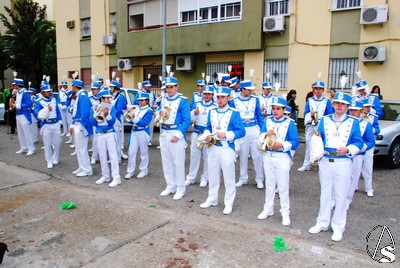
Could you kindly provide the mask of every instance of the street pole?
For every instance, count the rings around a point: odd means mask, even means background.
[[[167,8],[166,4],[166,0],[163,0],[163,38],[162,57],[162,79],[164,80],[166,76],[166,38],[166,19],[167,11],[166,13]]]

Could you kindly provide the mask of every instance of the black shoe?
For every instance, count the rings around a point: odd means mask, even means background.
[[[2,242],[0,242],[0,264],[2,263],[5,252],[8,251],[8,248],[6,244]]]

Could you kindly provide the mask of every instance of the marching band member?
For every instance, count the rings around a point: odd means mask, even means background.
[[[136,178],[143,178],[148,175],[149,154],[148,151],[148,143],[151,138],[150,135],[150,131],[149,127],[150,123],[153,119],[153,110],[149,106],[149,101],[150,95],[146,92],[139,92],[137,98],[135,98],[139,101],[139,105],[131,111],[129,110],[125,113],[131,114],[129,119],[129,123],[132,124],[132,129],[131,134],[129,138],[130,143],[129,144],[127,172],[125,179],[131,179],[134,173],[136,164],[136,156],[139,149],[141,161],[139,165],[140,171]],[[127,119],[125,115],[125,119]]]
[[[213,100],[214,88],[211,86],[205,86],[202,92],[203,97],[200,101],[195,104],[194,108],[191,112],[191,120],[195,123],[191,137],[191,146],[190,163],[189,172],[186,177],[185,185],[188,186],[195,183],[195,181],[200,165],[201,160],[200,159],[203,155],[203,173],[201,176],[200,187],[206,187],[208,183],[208,163],[207,159],[208,151],[206,147],[200,148],[197,147],[197,141],[199,136],[202,135],[207,126],[208,112],[212,109],[217,107]]]
[[[272,116],[267,118],[264,123],[259,138],[259,143],[263,152],[263,165],[266,184],[265,201],[263,211],[257,216],[260,220],[265,219],[269,216],[274,215],[274,207],[275,189],[278,189],[281,207],[280,211],[282,216],[282,224],[286,226],[290,225],[289,181],[290,177],[289,174],[292,163],[292,151],[295,151],[299,144],[299,139],[296,126],[294,121],[284,116],[286,104],[285,99],[274,96],[271,101],[272,109]],[[274,141],[273,137],[277,138]]]
[[[98,94],[100,90],[101,85],[96,82],[92,82],[91,85],[91,93],[89,97],[90,102],[93,110],[96,110],[96,107],[100,104],[100,100],[98,96]],[[96,164],[96,163],[98,159],[98,152],[97,139],[97,135],[92,135],[92,139],[91,137],[92,143],[92,147],[91,151],[92,151],[91,159],[91,163],[92,165]],[[95,134],[95,126],[93,126],[93,131]]]
[[[32,123],[30,126],[30,128],[32,135],[33,142],[34,144],[38,142],[38,123],[36,118],[34,114],[35,104],[35,103],[38,98],[38,97],[36,94],[36,89],[29,86],[28,91],[30,94],[32,102],[32,107],[31,111]],[[30,82],[29,83],[30,85]]]
[[[29,94],[24,87],[24,80],[17,78],[14,79],[15,87],[17,90],[16,99],[11,105],[13,109],[16,109],[16,116],[18,133],[18,137],[20,145],[20,149],[15,153],[20,154],[25,153],[29,156],[35,154],[35,148],[33,142],[32,134],[29,126],[33,123],[31,115],[32,102],[31,98]]]
[[[67,108],[67,121],[69,128],[66,137],[70,137],[69,138],[65,143],[67,144],[71,144],[71,142],[73,146],[73,130],[74,126],[72,122],[72,114],[73,108],[75,105],[76,99],[76,95],[74,91],[72,90],[68,90],[67,94],[69,100]]]
[[[304,113],[305,135],[306,148],[305,153],[303,164],[297,171],[307,171],[311,169],[312,164],[310,160],[310,141],[312,136],[314,132],[314,127],[316,128],[319,123],[319,119],[326,115],[332,114],[333,110],[331,100],[323,96],[324,88],[324,82],[320,81],[316,81],[312,86],[313,97],[308,98],[305,107]]]
[[[113,80],[109,86],[111,92],[113,96],[112,103],[116,110],[116,118],[114,128],[116,132],[117,150],[119,162],[121,162],[121,158],[124,159],[128,159],[128,156],[123,153],[122,148],[122,142],[124,138],[124,130],[122,118],[123,114],[123,111],[127,109],[126,99],[125,99],[124,95],[120,94],[120,90],[119,90],[122,86],[120,82],[115,80]]]
[[[95,128],[96,141],[98,146],[98,153],[100,162],[102,177],[96,181],[96,184],[102,184],[110,181],[110,172],[107,160],[107,156],[109,156],[111,165],[111,173],[113,180],[108,186],[112,188],[121,184],[117,151],[119,149],[116,144],[116,133],[114,127],[116,119],[116,114],[117,110],[112,106],[111,102],[112,94],[108,89],[103,88],[97,95],[100,101],[100,103],[95,108],[90,110],[90,119],[91,123]]]
[[[240,87],[239,79],[236,77],[232,77],[234,78],[230,79],[230,86],[229,86],[231,90],[231,98],[235,98],[239,96],[241,92]]]
[[[271,104],[272,100],[272,97],[277,96],[271,93],[272,86],[272,83],[268,81],[262,83],[262,93],[259,95],[258,96],[260,103],[263,116],[265,118],[272,115],[272,108]]]
[[[199,138],[199,142],[210,143],[212,138],[216,141],[214,145],[208,148],[208,162],[209,188],[208,197],[206,201],[199,206],[202,208],[207,208],[218,205],[218,195],[220,184],[221,170],[223,174],[225,189],[224,206],[223,214],[231,214],[236,193],[235,180],[235,162],[236,156],[234,140],[239,139],[245,136],[246,131],[243,125],[242,120],[238,111],[228,105],[230,90],[228,87],[218,87],[215,92],[217,98],[218,108],[211,109],[208,114],[207,127],[203,134]]]
[[[359,95],[356,96],[356,99],[359,100],[369,99],[369,103],[373,104],[372,105],[371,109],[371,113],[378,115],[378,119],[382,117],[383,116],[383,112],[379,98],[377,95],[369,93],[369,87],[366,80],[362,80],[358,82],[355,85],[359,94]]]
[[[185,164],[186,132],[189,127],[191,122],[190,115],[190,108],[187,98],[178,92],[178,80],[174,77],[167,77],[165,81],[167,95],[161,100],[159,115],[163,120],[160,124],[160,146],[163,170],[164,175],[167,185],[166,189],[159,194],[162,196],[167,196],[174,193],[173,200],[180,200],[185,194]]]
[[[53,168],[53,165],[57,165],[59,161],[59,156],[61,144],[61,134],[60,127],[62,123],[61,115],[57,99],[55,98],[49,85],[42,85],[41,88],[41,93],[42,97],[36,101],[34,113],[36,118],[40,119],[40,133],[43,139],[45,159],[47,163],[47,168],[49,169]],[[53,151],[52,146],[54,149]]]
[[[257,146],[258,138],[260,134],[260,130],[264,121],[261,110],[259,100],[256,96],[251,95],[255,88],[250,80],[240,81],[241,94],[238,97],[230,101],[230,106],[236,108],[240,113],[246,132],[245,136],[239,140],[239,144],[240,148],[239,152],[240,164],[240,176],[238,182],[236,183],[236,187],[240,187],[248,183],[248,156],[251,154],[255,171],[256,181],[257,188],[261,189],[265,186],[263,184],[264,176],[263,178],[262,158],[261,153]]]
[[[350,115],[358,119],[359,121],[360,131],[363,141],[363,147],[358,154],[353,157],[352,173],[350,186],[349,191],[347,197],[347,201],[346,205],[347,209],[352,201],[354,194],[357,189],[360,176],[363,165],[363,159],[365,155],[366,151],[374,148],[375,144],[375,140],[371,123],[366,119],[361,117],[361,114],[363,106],[363,102],[357,101],[353,99],[349,108]],[[367,191],[367,178],[364,177],[366,188]],[[371,186],[370,184],[372,190],[372,175],[371,178]]]
[[[197,83],[197,92],[193,93],[191,98],[190,109],[192,110],[196,109],[196,103],[201,102],[203,98],[203,95],[202,95],[205,84],[205,80],[198,80]]]
[[[362,167],[362,175],[364,179],[365,187],[365,191],[368,197],[373,197],[372,179],[373,167],[373,163],[375,143],[374,146],[366,150],[363,156]],[[362,100],[363,105],[362,116],[366,120],[372,125],[372,129],[373,135],[378,135],[380,132],[380,128],[378,120],[378,115],[371,113],[371,106],[373,105],[373,101],[370,97]]]
[[[335,110],[334,114],[322,117],[318,127],[318,131],[321,136],[324,148],[324,155],[319,161],[319,176],[321,188],[320,203],[320,207],[316,225],[309,229],[309,233],[314,234],[327,230],[330,223],[333,230],[332,240],[337,242],[341,240],[345,229],[347,213],[346,206],[351,178],[352,163],[352,159],[364,145],[360,132],[359,121],[346,113],[350,104],[352,99],[350,95],[342,92],[335,93],[333,105]],[[332,197],[335,203],[333,215],[331,220],[331,207]]]
[[[63,132],[60,136],[65,136],[67,135],[69,130],[68,113],[68,107],[70,103],[70,99],[68,96],[68,92],[67,83],[64,79],[61,83],[61,87],[59,91],[59,107],[61,114],[62,122]]]
[[[75,149],[79,167],[79,168],[72,173],[78,177],[91,176],[93,173],[88,152],[88,144],[89,136],[93,134],[93,130],[92,126],[90,122],[90,118],[91,104],[87,93],[83,86],[83,81],[74,79],[72,82],[72,88],[76,96],[76,100],[73,107],[72,111],[73,129],[75,144]]]
[[[291,112],[292,110],[290,106],[286,105],[285,107],[284,116],[288,117],[289,118],[290,118]]]
[[[158,105],[156,102],[157,99],[155,94],[152,90],[151,92],[151,86],[152,86],[149,80],[145,81],[144,80],[141,84],[142,88],[141,92],[143,93],[147,93],[149,96],[149,101],[148,106],[154,111],[157,109]],[[148,145],[152,145],[152,140],[154,128],[154,118],[155,117],[153,117],[148,126],[150,131],[150,139],[148,143]],[[135,97],[134,103],[135,105],[139,105],[140,103],[140,101],[136,98]],[[153,112],[153,116],[154,116],[154,114]]]

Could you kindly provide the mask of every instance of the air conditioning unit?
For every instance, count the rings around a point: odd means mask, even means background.
[[[67,21],[66,26],[67,28],[71,29],[75,27],[75,21],[73,20],[71,21]]]
[[[378,24],[386,22],[388,19],[388,5],[382,5],[378,6],[364,7],[361,10],[360,24]]]
[[[190,71],[193,70],[193,57],[189,55],[184,55],[182,56],[177,56],[176,59],[176,70],[186,71]]]
[[[115,43],[115,35],[113,34],[106,34],[108,35],[103,35],[103,45],[114,45]]]
[[[367,46],[363,46],[362,51],[362,57],[361,57],[363,62],[384,62],[386,59],[386,45],[365,45]]]
[[[131,70],[132,68],[132,61],[129,59],[118,59],[118,70],[125,71]]]
[[[284,16],[269,16],[263,18],[263,30],[264,32],[268,32],[283,31],[284,29]]]

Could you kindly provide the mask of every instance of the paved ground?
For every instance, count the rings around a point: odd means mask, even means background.
[[[299,148],[292,167],[290,191],[292,223],[290,227],[282,227],[279,212],[279,198],[276,199],[275,216],[262,221],[256,219],[263,206],[264,191],[256,188],[253,180],[247,185],[238,189],[233,212],[229,217],[222,214],[223,187],[221,187],[220,206],[203,210],[199,206],[207,198],[207,190],[196,185],[188,187],[185,197],[179,201],[173,201],[172,196],[162,197],[158,195],[165,187],[161,166],[160,152],[156,147],[159,138],[156,132],[150,152],[151,166],[149,176],[143,179],[123,180],[122,185],[112,190],[105,185],[98,186],[93,182],[101,176],[99,164],[94,166],[94,176],[78,179],[70,173],[77,168],[76,159],[68,154],[73,151],[64,143],[60,164],[51,170],[46,169],[41,142],[36,145],[37,153],[31,157],[14,154],[18,149],[17,135],[6,135],[6,126],[0,125],[0,168],[2,175],[0,179],[0,240],[7,243],[10,250],[4,258],[3,267],[206,267],[328,266],[368,267],[377,265],[366,253],[367,235],[376,225],[387,225],[395,241],[400,239],[400,207],[399,198],[400,178],[398,170],[388,170],[376,164],[374,176],[375,198],[367,198],[363,191],[364,187],[362,180],[348,214],[348,222],[343,241],[336,243],[330,240],[331,230],[313,236],[306,231],[315,224],[319,203],[319,187],[317,169],[302,174],[296,171],[301,165],[301,159],[304,153],[304,143]],[[282,236],[290,250],[286,252],[275,252],[272,247],[275,236]],[[77,208],[70,210],[60,210],[59,206],[64,200],[76,203]],[[126,160],[121,166],[121,176],[126,174]],[[249,173],[254,177],[252,168]]]

